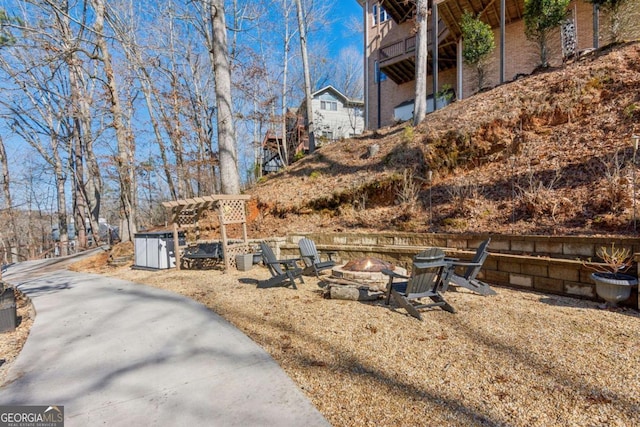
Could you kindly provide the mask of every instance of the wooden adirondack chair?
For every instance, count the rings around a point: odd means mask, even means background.
[[[491,239],[486,239],[478,248],[474,257],[471,262],[466,262],[453,259],[446,259],[446,261],[450,263],[451,273],[450,284],[453,286],[460,286],[485,296],[490,295],[496,295],[496,293],[487,283],[483,282],[476,278],[477,275],[481,269],[488,255],[488,247]],[[455,267],[467,267],[463,275],[459,275],[455,273]]]
[[[412,316],[422,320],[419,308],[438,307],[448,312],[455,313],[455,309],[440,295],[440,289],[446,287],[450,274],[449,264],[444,260],[445,252],[438,248],[431,248],[420,253],[414,257],[411,277],[398,274],[390,270],[381,270],[384,274],[389,276],[389,281],[386,293],[386,304],[389,305],[391,295],[395,302]],[[432,300],[429,304],[418,301],[423,298],[428,298]],[[395,279],[406,279],[406,281],[394,282]]]
[[[299,259],[278,260],[270,247],[265,242],[260,242],[260,245],[263,261],[269,270],[272,276],[270,279],[259,281],[257,287],[260,288],[266,288],[282,286],[291,286],[295,289],[297,289],[295,281],[296,277],[300,279],[300,283],[304,283],[302,276],[302,269],[298,267],[296,263]]]
[[[306,238],[304,238],[299,241],[299,248],[302,259],[306,267],[303,270],[303,274],[309,275],[313,273],[320,279],[319,273],[322,271],[333,268],[336,264],[332,257],[337,253],[328,251],[323,253],[327,254],[328,260],[322,261],[320,253],[319,253],[313,240]]]

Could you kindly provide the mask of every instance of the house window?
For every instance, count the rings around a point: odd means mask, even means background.
[[[383,7],[376,4],[374,4],[373,7],[372,11],[373,17],[373,24],[376,25],[379,23],[382,23],[390,19],[389,15]]]
[[[390,19],[390,17],[389,15],[383,7],[380,7],[380,17],[379,19],[380,23],[384,22]]]
[[[333,132],[331,131],[322,131],[322,137],[327,139],[328,140],[333,140]]]
[[[321,101],[321,110],[337,111],[337,102],[333,101]]]

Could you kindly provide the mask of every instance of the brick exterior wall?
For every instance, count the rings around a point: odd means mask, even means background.
[[[368,121],[370,129],[376,129],[378,125],[378,83],[374,80],[379,47],[388,45],[409,35],[414,27],[413,22],[406,22],[400,25],[390,20],[375,25],[372,14],[373,4],[370,4],[370,9],[366,15],[366,24],[368,28],[369,39],[366,43],[366,58],[368,65],[368,75],[366,81],[369,85],[365,89],[368,93]],[[518,21],[505,26],[505,80],[509,81],[519,74],[529,74],[534,70],[539,61],[536,47],[524,36],[524,21]],[[414,99],[415,81],[399,85],[388,79],[380,84],[381,127],[394,124],[394,107],[403,102]],[[575,0],[570,4],[569,9],[576,22],[578,51],[593,47],[593,6],[582,0]],[[492,86],[499,84],[499,66],[500,62],[499,49],[499,27],[494,30],[496,48],[490,62],[487,79],[487,85]],[[463,64],[463,99],[472,95],[477,91],[475,73]],[[560,32],[556,31],[551,37],[550,50],[550,64],[555,67],[562,63]],[[455,69],[439,73],[440,90],[444,84],[457,88],[457,73]],[[607,22],[606,16],[602,16],[600,22],[601,34],[605,33]],[[432,79],[428,78],[427,94],[432,94]],[[601,36],[601,45],[606,44],[607,40]]]

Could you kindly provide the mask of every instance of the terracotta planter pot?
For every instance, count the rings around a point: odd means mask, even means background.
[[[629,298],[632,287],[638,284],[638,279],[629,275],[617,273],[592,273],[591,276],[596,284],[596,291],[598,295],[607,302],[614,306],[619,302],[623,301]]]

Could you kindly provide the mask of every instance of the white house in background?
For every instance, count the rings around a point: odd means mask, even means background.
[[[334,141],[343,138],[347,138],[361,134],[364,130],[364,101],[362,100],[349,98],[330,85],[317,91],[312,94],[312,106],[314,113],[314,130],[317,142]],[[303,112],[307,109],[303,106],[299,111]]]

